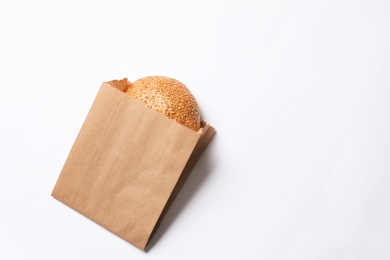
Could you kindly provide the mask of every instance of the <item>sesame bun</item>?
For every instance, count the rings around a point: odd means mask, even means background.
[[[151,76],[149,77],[141,78],[132,83],[128,82],[126,78],[122,80],[115,80],[108,83],[125,92],[129,95],[144,102],[148,107],[152,108],[183,125],[195,131],[199,131],[201,122],[200,117],[200,113],[196,101],[194,97],[184,84],[174,79],[161,76]]]

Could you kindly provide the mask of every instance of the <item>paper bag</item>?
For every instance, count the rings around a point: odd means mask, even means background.
[[[149,108],[145,104],[114,88],[107,83],[103,83],[78,135],[52,192],[52,196],[110,231],[141,249],[144,250],[197,160],[211,139],[215,131],[211,126],[204,124],[198,132],[194,132],[162,114]]]

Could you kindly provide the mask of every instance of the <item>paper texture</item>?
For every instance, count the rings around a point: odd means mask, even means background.
[[[107,84],[103,83],[71,150],[52,193],[52,196],[95,222],[141,249],[144,250],[152,235],[156,230],[164,215],[183,184],[189,173],[214,134],[214,129],[210,126],[206,125],[197,133],[183,126],[161,114],[149,108],[144,104]]]

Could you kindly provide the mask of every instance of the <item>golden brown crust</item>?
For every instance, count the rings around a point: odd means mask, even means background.
[[[200,113],[195,99],[191,93],[184,84],[174,79],[161,76],[151,76],[149,77],[142,78],[132,83],[128,83],[126,93],[133,97],[142,101],[151,108],[156,110],[175,120],[179,123],[195,131],[200,130]]]

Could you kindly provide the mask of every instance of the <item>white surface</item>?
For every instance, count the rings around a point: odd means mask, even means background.
[[[181,1],[96,2],[66,1],[39,1],[1,1],[0,6],[0,178],[0,259],[310,259],[390,259],[390,124],[389,120],[390,106],[390,1],[361,1],[334,0],[330,1],[195,1],[188,3]],[[125,77],[132,79],[156,74],[174,77],[185,83],[197,98],[205,119],[217,129],[218,133],[199,162],[154,239],[151,251],[145,253],[108,232],[52,198],[50,194],[69,151],[102,81]]]

